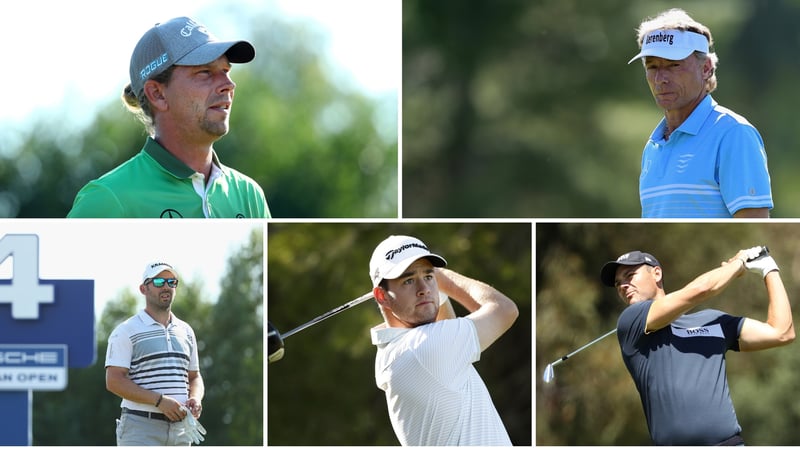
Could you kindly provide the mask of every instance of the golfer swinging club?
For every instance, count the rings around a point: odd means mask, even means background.
[[[601,280],[605,285],[615,287],[620,298],[629,305],[619,317],[617,333],[623,359],[639,392],[652,441],[656,445],[744,445],[727,382],[725,351],[754,351],[790,344],[795,338],[790,303],[775,260],[767,254],[757,259],[761,246],[741,251],[717,268],[702,274],[680,290],[665,294],[663,267],[651,254],[633,251],[605,264],[601,271]],[[729,315],[721,311],[709,309],[687,314],[690,309],[718,294],[747,270],[757,273],[764,279],[768,299],[767,322]]]
[[[481,353],[510,328],[518,316],[518,310],[514,302],[494,288],[445,268],[446,262],[441,256],[431,253],[422,241],[408,236],[391,236],[377,246],[370,261],[370,274],[373,284],[373,293],[385,321],[371,330],[372,341],[377,347],[375,374],[377,386],[385,392],[392,425],[401,445],[450,446],[458,445],[507,446],[513,445],[485,386],[472,364],[479,360]],[[440,291],[464,306],[471,314],[458,319],[448,299],[440,303]]]

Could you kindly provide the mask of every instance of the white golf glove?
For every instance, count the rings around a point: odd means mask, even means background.
[[[747,259],[744,264],[747,269],[756,273],[760,273],[764,278],[770,271],[779,271],[777,264],[773,258],[767,253],[763,256],[759,257],[762,247],[758,246],[747,250]]]
[[[204,435],[206,434],[206,430],[194,417],[191,412],[185,409],[187,413],[185,417],[181,422],[184,427],[184,431],[180,434],[186,434],[195,445],[199,444],[200,442],[204,441]]]

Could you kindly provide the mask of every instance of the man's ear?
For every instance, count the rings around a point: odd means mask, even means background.
[[[139,287],[140,292],[141,294],[145,294],[145,289],[146,289],[144,284],[140,284]]]
[[[378,286],[373,289],[373,296],[380,306],[385,306],[386,302],[387,302],[387,298],[386,298],[388,294],[382,287]]]
[[[143,91],[149,102],[153,110],[166,110],[168,105],[166,99],[165,93],[164,91],[165,85],[153,80],[146,80]]]
[[[655,278],[657,283],[660,283],[663,279],[663,274],[662,270],[660,266],[656,266],[653,268],[653,272],[654,278]]]

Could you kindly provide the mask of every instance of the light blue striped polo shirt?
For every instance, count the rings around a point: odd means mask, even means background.
[[[667,142],[663,137],[667,122],[663,118],[651,135],[643,151],[639,189],[643,218],[731,218],[736,211],[745,208],[773,208],[773,204],[764,143],[758,131],[743,117],[717,104],[711,96],[707,95],[684,122],[672,134]]]

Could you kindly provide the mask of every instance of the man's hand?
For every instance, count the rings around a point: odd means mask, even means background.
[[[193,416],[198,420],[200,416],[202,411],[202,405],[200,401],[194,398],[189,398],[186,403],[185,406]]]
[[[184,431],[180,434],[186,434],[192,442],[196,445],[203,441],[204,441],[204,436],[206,433],[206,429],[196,420],[192,414],[187,411],[186,410],[187,414],[181,422],[184,427]]]
[[[770,272],[775,271],[779,271],[777,264],[767,251],[762,253],[762,247],[760,246],[746,250],[747,258],[744,262],[745,267],[749,270],[761,274],[763,278]]]

